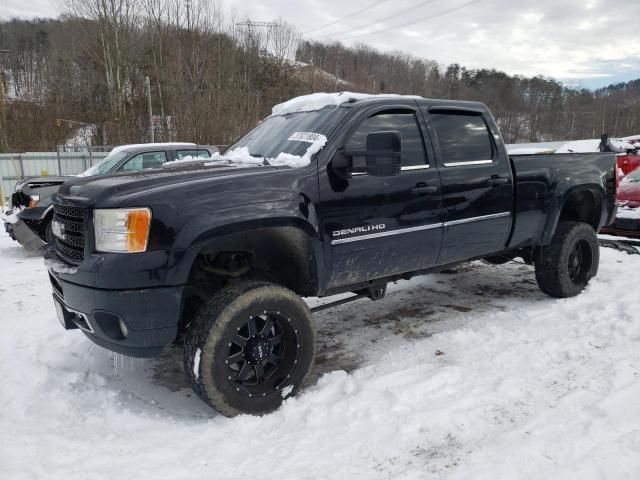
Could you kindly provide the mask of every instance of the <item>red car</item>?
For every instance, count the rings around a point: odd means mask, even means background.
[[[617,162],[618,168],[622,171],[623,175],[627,175],[640,167],[640,155],[636,154],[628,154],[624,155],[617,155]]]
[[[618,188],[617,197],[618,209],[614,223],[602,229],[600,233],[629,237],[640,238],[640,167],[622,179]]]

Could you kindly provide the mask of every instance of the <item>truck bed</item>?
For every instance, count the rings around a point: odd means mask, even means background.
[[[509,244],[510,248],[519,248],[538,243],[547,244],[551,238],[544,238],[543,232],[554,230],[546,228],[547,222],[559,220],[548,213],[561,210],[555,206],[562,204],[567,195],[576,189],[586,188],[590,185],[598,185],[607,191],[607,199],[593,199],[588,196],[584,197],[582,207],[587,208],[587,203],[593,201],[607,202],[604,218],[594,219],[598,230],[611,221],[614,216],[615,191],[616,187],[615,172],[616,156],[610,153],[568,153],[566,154],[540,154],[510,155],[510,162],[515,181],[514,223]]]

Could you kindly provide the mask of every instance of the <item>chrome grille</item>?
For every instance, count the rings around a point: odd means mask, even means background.
[[[62,229],[62,237],[55,235],[55,245],[56,253],[64,260],[73,264],[78,264],[82,262],[84,258],[84,248],[85,244],[84,231],[84,224],[85,210],[80,207],[63,206],[54,204],[54,221],[58,223]]]

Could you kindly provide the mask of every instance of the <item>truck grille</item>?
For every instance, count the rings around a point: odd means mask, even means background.
[[[62,238],[55,236],[55,249],[57,254],[64,260],[73,264],[78,264],[82,262],[84,258],[84,248],[85,244],[84,231],[84,209],[80,207],[74,207],[58,205],[54,205],[54,221],[60,224],[63,232]]]

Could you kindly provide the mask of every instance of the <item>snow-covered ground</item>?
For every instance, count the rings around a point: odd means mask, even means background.
[[[458,270],[391,285],[387,298],[379,302],[359,301],[315,315],[319,326],[319,358],[312,384],[297,398],[288,399],[279,412],[263,417],[226,418],[212,413],[188,390],[177,349],[156,360],[120,358],[90,343],[79,331],[65,332],[55,318],[43,259],[26,252],[4,234],[0,234],[0,296],[3,329],[0,339],[0,477],[4,479],[239,479],[243,478],[308,479],[634,479],[640,478],[640,317],[636,287],[640,282],[640,257],[603,248],[600,274],[580,297],[555,301],[539,292],[530,266],[513,263],[494,268],[477,261]]]

